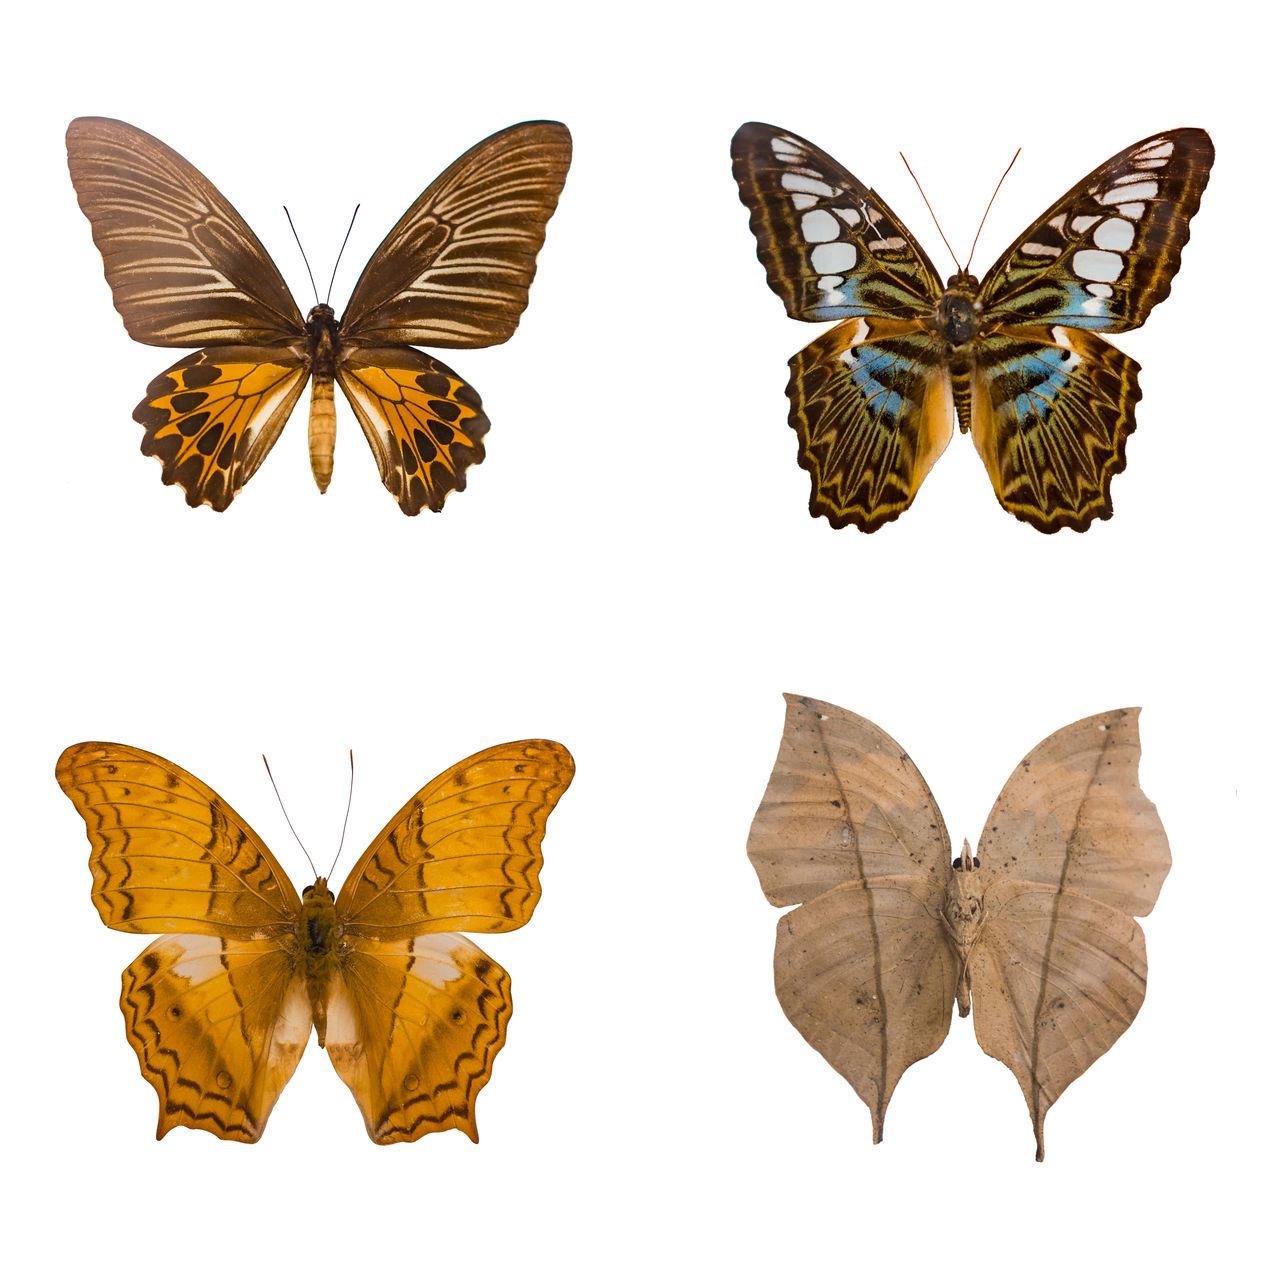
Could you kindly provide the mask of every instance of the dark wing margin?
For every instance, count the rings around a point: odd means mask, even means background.
[[[926,254],[884,201],[824,152],[799,136],[771,125],[754,122],[741,125],[731,143],[733,170],[770,285],[782,299],[791,318],[815,322],[864,316],[917,317],[929,314],[942,292],[942,283]]]
[[[116,306],[132,339],[157,346],[190,347],[218,344],[278,345],[303,334],[303,319],[277,268],[250,228],[211,182],[180,155],[142,130],[118,120],[84,116],[72,121],[66,135],[69,169],[80,205],[89,220]]]
[[[548,221],[556,207],[571,159],[571,137],[565,125],[552,121],[532,121],[511,126],[478,143],[446,169],[418,197],[371,257],[356,285],[342,323],[344,340],[372,346],[407,344],[451,348],[485,347],[505,342],[513,333],[525,308]]]

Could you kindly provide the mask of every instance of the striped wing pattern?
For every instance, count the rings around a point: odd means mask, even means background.
[[[467,469],[484,458],[483,438],[490,425],[477,392],[441,361],[406,346],[380,349],[355,347],[346,355],[336,374],[377,461],[381,479],[406,514],[415,515],[425,507],[439,512],[450,492],[465,489]]]
[[[734,174],[757,241],[758,254],[772,288],[782,298],[791,317],[811,322],[864,316],[907,317],[928,315],[943,289],[938,274],[908,230],[878,196],[823,151],[796,135],[764,123],[745,123],[734,136],[731,148]]]
[[[152,345],[186,347],[220,344],[272,345],[296,340],[304,331],[303,320],[277,268],[250,228],[213,185],[180,155],[144,131],[115,120],[84,116],[73,121],[67,132],[68,163],[80,205],[90,222],[116,306],[132,339]]]
[[[954,418],[948,372],[930,335],[917,322],[860,318],[838,324],[792,358],[788,392],[791,424],[799,439],[799,462],[811,475],[810,513],[825,516],[835,528],[851,523],[870,533],[908,508],[927,474],[950,440]]]
[[[482,347],[505,342],[513,334],[525,308],[547,222],[556,208],[571,158],[570,134],[559,122],[522,122],[491,136],[463,155],[426,188],[374,253],[356,285],[342,322],[345,336],[366,345],[412,344],[439,347]]]
[[[389,823],[357,862],[338,896],[337,909],[350,935],[393,941],[439,931],[502,932],[518,928],[528,920],[540,896],[541,843],[550,812],[572,779],[575,764],[560,743],[531,740],[497,746],[469,757],[422,788]]]

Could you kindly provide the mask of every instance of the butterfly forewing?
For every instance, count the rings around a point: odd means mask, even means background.
[[[865,316],[913,317],[929,314],[943,289],[936,271],[914,238],[880,198],[819,148],[794,134],[764,123],[746,123],[735,133],[731,148],[733,170],[769,282],[794,319],[820,321]]]
[[[413,344],[441,347],[482,347],[504,342],[514,333],[527,300],[547,222],[555,210],[572,155],[569,131],[559,122],[539,121],[517,124],[485,139],[457,160],[426,188],[374,253],[356,285],[342,321],[344,339],[368,345]]]
[[[1215,156],[1211,141],[1202,129],[1182,128],[1155,135],[1124,149],[1082,180],[1014,241],[984,279],[979,296],[989,324],[1031,323],[1118,332],[1142,325],[1153,307],[1168,295]]]
[[[303,336],[303,320],[281,276],[254,233],[211,182],[177,153],[142,130],[117,120],[82,116],[72,122],[67,131],[68,164],[79,202],[90,222],[116,306],[132,339],[153,345],[183,347],[236,343],[265,345],[289,342]]]

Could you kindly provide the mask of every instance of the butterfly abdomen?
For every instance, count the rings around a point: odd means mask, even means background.
[[[332,309],[319,304],[310,313],[307,324],[311,361],[312,385],[309,420],[309,456],[314,479],[321,493],[326,491],[332,477],[336,430],[336,414],[334,396],[334,378],[338,340],[338,327]]]
[[[301,909],[298,916],[295,934],[313,1020],[321,1048],[325,1045],[328,1007],[332,982],[336,969],[341,930],[338,922],[333,895],[327,888],[324,878],[319,878],[316,883],[305,890]]]

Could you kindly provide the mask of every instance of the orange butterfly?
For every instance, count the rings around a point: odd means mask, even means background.
[[[121,1008],[143,1074],[161,1098],[157,1138],[180,1124],[244,1143],[257,1141],[315,1026],[320,1044],[357,1100],[373,1142],[413,1141],[428,1132],[456,1128],[478,1141],[473,1102],[490,1076],[511,1012],[510,978],[500,966],[455,929],[504,933],[527,922],[540,896],[541,843],[549,814],[571,781],[575,767],[567,750],[555,741],[529,740],[490,748],[461,761],[418,791],[368,847],[335,899],[322,876],[300,896],[258,835],[212,789],[174,764],[140,748],[88,742],[67,748],[57,764],[57,779],[85,821],[92,847],[93,901],[108,927],[137,934],[173,931],[149,945],[124,972]]]
[[[489,425],[477,393],[445,365],[409,344],[471,348],[504,343],[514,332],[527,301],[547,223],[556,206],[572,155],[569,131],[557,121],[525,122],[491,135],[453,163],[425,189],[370,258],[340,322],[326,303],[313,307],[305,322],[275,265],[247,224],[204,174],[154,137],[121,121],[86,116],[72,121],[67,133],[68,163],[80,205],[89,219],[117,308],[132,339],[161,347],[202,347],[155,378],[133,416],[145,429],[142,452],[163,460],[162,481],[183,486],[189,505],[225,510],[271,450],[309,378],[312,382],[309,437],[312,472],[322,493],[331,480],[336,429],[333,383],[340,383],[373,451],[383,481],[406,514],[441,509],[448,493],[465,488],[465,470],[485,456],[482,439]]]

